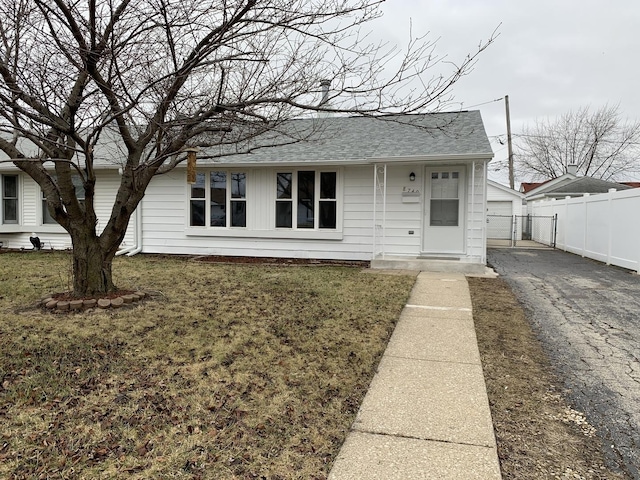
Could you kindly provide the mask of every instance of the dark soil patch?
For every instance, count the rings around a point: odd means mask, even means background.
[[[371,265],[369,261],[354,261],[342,260],[320,259],[294,258],[262,257],[249,257],[227,256],[205,256],[203,257],[195,257],[194,260],[202,262],[229,264],[248,264],[279,265],[330,266],[340,266],[362,268],[367,268]]]
[[[496,436],[499,458],[504,479],[532,480],[549,479],[625,479],[624,475],[609,470],[605,465],[600,442],[593,429],[582,414],[570,407],[539,341],[530,327],[523,309],[506,283],[500,279],[487,279],[469,278],[475,325]]]

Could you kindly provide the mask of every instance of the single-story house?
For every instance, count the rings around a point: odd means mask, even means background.
[[[625,190],[633,187],[619,183],[590,177],[576,176],[572,174],[566,174],[562,176],[544,183],[530,190],[524,194],[527,202],[556,198],[575,197],[582,196],[586,193],[591,194],[605,193],[612,189]]]
[[[485,266],[487,166],[493,155],[479,111],[378,117],[333,117],[292,120],[289,127],[300,133],[314,127],[307,140],[270,148],[256,148],[252,153],[216,155],[212,148],[199,151],[194,182],[188,184],[186,164],[153,179],[130,224],[120,253],[151,253],[331,259],[372,261],[373,266],[394,266],[387,262],[428,260],[433,269],[449,268],[464,271],[480,271]],[[39,185],[8,162],[0,164],[3,216],[0,223],[0,240],[6,248],[31,248],[28,238],[31,232],[37,233],[47,248],[70,248],[70,237],[48,217]],[[96,213],[106,223],[119,182],[118,161],[100,161],[97,168]]]
[[[634,187],[631,185],[608,181],[592,177],[577,175],[577,165],[569,164],[566,173],[558,177],[540,182],[522,182],[520,186],[520,192],[524,194],[525,202],[548,199],[582,196],[586,193],[590,194],[605,193],[611,189],[622,190]]]

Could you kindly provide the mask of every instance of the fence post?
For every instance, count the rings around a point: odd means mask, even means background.
[[[565,202],[564,223],[564,246],[563,250],[567,252],[568,239],[567,235],[568,235],[569,212],[569,201],[571,197],[569,196],[565,196]]]
[[[608,218],[609,222],[608,229],[607,255],[606,265],[611,265],[612,248],[613,234],[612,232],[613,228],[613,194],[617,191],[615,188],[608,189]]]
[[[583,238],[582,257],[586,256],[587,237],[588,231],[588,225],[587,218],[588,208],[587,203],[589,199],[590,193],[583,193],[584,217],[584,233]]]
[[[556,213],[554,214],[553,223],[554,223],[553,230],[553,240],[552,245],[555,250],[556,246],[557,232],[558,216],[558,213]]]
[[[511,236],[511,246],[514,247],[516,246],[516,237],[517,239],[516,229],[517,217],[514,215],[512,215]]]

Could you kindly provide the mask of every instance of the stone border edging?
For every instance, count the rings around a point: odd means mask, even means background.
[[[64,300],[57,300],[50,296],[45,298],[40,301],[40,305],[47,310],[54,312],[70,312],[74,311],[78,312],[97,307],[104,310],[112,308],[115,309],[138,302],[148,296],[147,292],[137,291],[136,292],[112,298]]]

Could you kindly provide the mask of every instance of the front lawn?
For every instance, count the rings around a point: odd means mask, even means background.
[[[63,315],[46,313],[32,306],[45,294],[69,290],[70,255],[65,253],[32,252],[0,254],[0,478],[93,478],[324,479],[346,435],[414,281],[413,277],[370,274],[356,268],[205,264],[183,258],[141,256],[115,259],[114,279],[119,287],[143,289],[154,297],[128,309]]]

